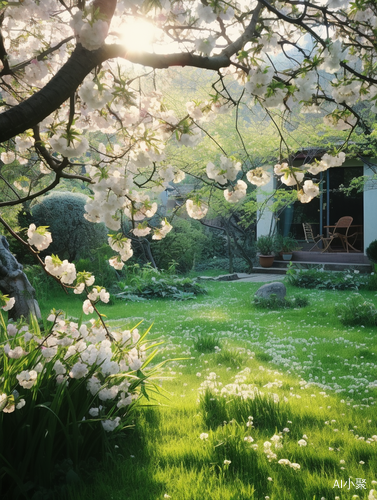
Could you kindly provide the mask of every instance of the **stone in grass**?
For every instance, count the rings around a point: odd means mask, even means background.
[[[286,294],[286,288],[284,284],[280,282],[271,282],[273,283],[269,283],[262,286],[256,291],[255,296],[260,298],[267,299],[271,297],[271,295],[275,295],[277,298],[282,300],[285,298]]]

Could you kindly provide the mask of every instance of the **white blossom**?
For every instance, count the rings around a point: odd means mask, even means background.
[[[16,377],[19,383],[23,388],[28,389],[29,389],[36,383],[37,379],[37,371],[33,370],[29,371],[25,370],[20,373],[20,374],[16,375]]]
[[[49,246],[52,241],[51,233],[47,231],[45,227],[36,227],[35,224],[31,224],[28,229],[28,242],[30,245],[34,245],[37,249],[41,251],[45,249]]]

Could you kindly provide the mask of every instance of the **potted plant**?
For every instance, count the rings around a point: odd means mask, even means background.
[[[285,236],[279,235],[276,240],[276,244],[281,256],[284,260],[288,261],[292,259],[292,252],[298,248],[298,244],[297,240],[293,237],[288,235],[289,236]]]
[[[256,246],[260,253],[259,258],[259,262],[261,267],[271,267],[273,263],[274,259],[274,253],[276,246],[275,238],[269,235],[262,235],[257,239]]]

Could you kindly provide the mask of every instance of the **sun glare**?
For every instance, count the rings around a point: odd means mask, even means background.
[[[149,52],[153,51],[153,45],[157,38],[158,34],[156,27],[152,24],[146,21],[137,19],[133,19],[122,26],[121,40],[127,49],[133,52],[142,52],[146,51]]]

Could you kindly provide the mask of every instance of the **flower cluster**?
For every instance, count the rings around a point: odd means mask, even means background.
[[[208,163],[206,169],[207,176],[211,179],[222,185],[226,184],[229,181],[235,181],[238,173],[241,169],[241,162],[234,162],[230,159],[224,156],[220,156],[220,166],[218,167],[211,162]]]
[[[205,217],[208,211],[208,205],[202,201],[198,200],[193,200],[190,199],[186,200],[186,209],[188,214],[191,218],[199,220]]]
[[[27,327],[10,323],[7,330],[7,342],[3,347],[3,352],[8,357],[9,374],[13,374],[15,380],[10,386],[18,388],[17,398],[11,408],[12,411],[23,408],[30,397],[25,391],[21,396],[22,390],[35,390],[49,378],[52,373],[58,385],[65,383],[68,391],[70,386],[69,381],[86,379],[86,389],[91,395],[91,400],[100,402],[99,409],[88,408],[88,418],[95,416],[101,420],[106,431],[114,430],[121,422],[122,416],[126,414],[130,405],[140,397],[137,384],[133,384],[136,375],[128,375],[141,369],[147,357],[147,347],[145,343],[140,342],[141,336],[138,329],[108,332],[100,322],[92,320],[89,324],[79,325],[62,317],[60,313],[53,311],[47,319],[53,323],[49,333],[44,336],[35,334]],[[0,411],[11,411],[8,402],[11,395],[3,393],[0,398]],[[109,418],[108,415],[112,408],[116,408],[119,415]],[[24,369],[17,372],[18,365]],[[109,340],[109,334],[113,341]],[[101,294],[102,290],[96,293]]]
[[[28,229],[28,240],[27,240],[30,245],[34,245],[39,251],[45,250],[51,244],[52,240],[51,233],[47,231],[48,227],[46,226],[42,226],[36,227],[35,224],[31,224]]]
[[[48,272],[53,276],[58,278],[63,284],[71,284],[75,281],[76,277],[76,269],[74,264],[68,262],[68,260],[61,261],[57,256],[53,255],[45,257],[45,267]]]

